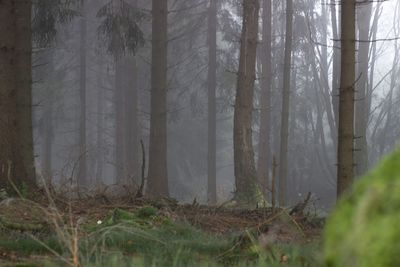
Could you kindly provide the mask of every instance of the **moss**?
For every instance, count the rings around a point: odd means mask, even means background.
[[[356,183],[352,192],[348,194],[340,200],[335,210],[329,219],[326,226],[325,233],[325,259],[328,266],[333,267],[351,267],[377,267],[400,266],[400,257],[397,256],[400,249],[400,229],[399,225],[400,219],[400,150],[397,150],[393,155],[385,159],[376,169]]]
[[[142,218],[149,218],[157,215],[157,209],[151,206],[146,206],[144,207],[143,207],[136,212],[137,217]]]

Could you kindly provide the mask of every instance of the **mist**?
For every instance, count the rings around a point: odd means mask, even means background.
[[[183,202],[193,201],[223,203],[233,198],[238,189],[235,181],[234,124],[235,102],[239,66],[243,7],[240,1],[168,1],[152,9],[151,1],[131,0],[113,1],[84,1],[82,5],[62,6],[70,11],[71,17],[56,20],[54,39],[50,42],[39,42],[43,33],[39,19],[33,19],[34,30],[39,37],[32,51],[33,81],[33,122],[35,166],[38,181],[49,183],[62,192],[67,193],[79,189],[90,195],[102,192],[112,195],[133,194],[138,190],[144,176],[145,192],[155,196],[168,196]],[[286,19],[286,1],[272,1],[271,17],[267,19],[266,5],[260,1],[252,117],[251,122],[254,159],[262,184],[261,188],[268,204],[271,200],[271,180],[274,175],[276,191],[280,183],[282,124],[282,106],[283,88],[287,86],[289,96],[287,130],[286,184],[285,193],[287,205],[294,205],[311,192],[318,208],[328,210],[336,201],[338,102],[338,92],[340,77],[340,7],[333,1],[294,1],[292,31],[288,72],[284,74]],[[398,62],[399,8],[397,0],[364,4],[357,7],[357,38],[364,42],[357,42],[356,120],[364,122],[355,126],[355,177],[361,177],[397,146],[400,131],[398,103],[400,95]],[[268,23],[264,20],[271,20],[271,30],[267,32]],[[270,52],[270,61],[266,63],[267,48]],[[270,64],[268,74],[266,64]]]

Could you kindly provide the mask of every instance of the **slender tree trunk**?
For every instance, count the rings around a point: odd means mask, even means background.
[[[83,187],[87,186],[87,162],[86,129],[86,61],[87,33],[87,29],[86,8],[83,2],[82,11],[82,16],[80,19],[80,58],[79,86],[79,105],[80,109],[79,126],[79,157],[78,176],[77,181],[79,186]]]
[[[104,104],[105,106],[104,99],[104,93],[102,75],[103,68],[102,67],[102,62],[98,62],[98,66],[97,87],[98,85],[97,94],[97,111],[96,134],[97,134],[96,141],[96,147],[97,151],[96,162],[96,186],[100,186],[103,181],[103,176],[104,154],[104,138],[103,134],[104,128],[104,111],[105,113]]]
[[[52,93],[48,91],[48,96],[45,101],[45,105],[43,117],[44,121],[44,127],[43,160],[43,173],[46,183],[51,183],[52,175],[52,161],[53,127],[53,123],[52,116],[53,112]]]
[[[149,170],[147,182],[147,194],[154,197],[164,197],[169,195],[167,167],[167,41],[168,1],[164,0],[152,0],[152,50],[151,106],[150,133],[149,156]]]
[[[394,92],[396,85],[396,80],[398,79],[399,71],[398,65],[399,63],[399,53],[398,42],[399,41],[395,40],[394,51],[394,57],[393,61],[391,79],[389,91],[385,106],[383,107],[387,109],[386,121],[382,130],[382,136],[381,140],[379,144],[379,156],[382,157],[384,156],[387,142],[386,138],[392,121],[393,105],[393,97],[395,92]]]
[[[261,186],[263,194],[267,196],[269,195],[268,191],[271,190],[270,185],[269,176],[270,166],[272,165],[271,160],[270,135],[271,123],[271,101],[272,67],[272,0],[263,0],[263,30],[262,37],[263,35],[262,52],[262,65],[261,96],[261,111],[260,124],[259,145],[258,172],[258,180]]]
[[[280,206],[286,206],[287,176],[287,161],[289,126],[289,116],[290,94],[291,70],[292,46],[293,10],[293,0],[286,0],[286,23],[285,46],[284,69],[283,85],[282,104],[281,131],[280,158],[279,177],[279,198]]]
[[[350,188],[354,177],[354,108],[355,86],[355,18],[356,0],[341,0],[342,9],[341,52],[341,71],[339,105],[338,157],[337,197],[341,195]]]
[[[238,77],[234,116],[234,153],[236,192],[236,199],[241,203],[256,203],[258,190],[252,138],[252,124],[253,102],[255,75],[256,52],[258,37],[258,22],[259,4],[258,0],[243,0],[243,18],[241,42]]]
[[[370,43],[366,42],[358,42],[358,55],[357,59],[358,67],[357,76],[356,91],[355,118],[355,148],[357,152],[355,154],[355,174],[358,176],[362,176],[367,171],[368,165],[367,127],[368,117],[369,112],[367,109],[368,97],[367,93],[368,81]],[[364,3],[358,6],[357,11],[358,36],[360,40],[370,40],[370,25],[372,13],[372,2],[369,3]]]
[[[127,56],[127,63],[125,71],[129,74],[126,75],[125,100],[125,141],[126,145],[125,154],[125,165],[127,177],[127,185],[131,187],[140,184],[139,171],[139,157],[140,153],[139,142],[139,135],[138,128],[139,130],[138,111],[138,97],[137,74],[137,66],[136,59],[132,56]]]
[[[334,41],[333,56],[332,79],[332,97],[333,115],[334,113],[335,123],[336,127],[338,127],[339,111],[339,96],[340,74],[340,43],[339,39],[340,33],[338,28],[337,15],[336,4],[336,0],[330,0],[331,19],[333,36]]]
[[[116,183],[120,185],[125,185],[126,176],[125,165],[125,148],[126,150],[125,135],[125,105],[124,92],[126,84],[124,82],[124,75],[125,77],[124,68],[125,70],[124,58],[116,58],[115,63],[115,104],[116,124],[115,128],[116,148]]]
[[[19,66],[17,59],[17,43],[18,39],[16,35],[16,0],[5,0],[0,2],[0,31],[2,35],[0,39],[0,126],[2,130],[0,132],[0,188],[4,188],[9,192],[13,191],[10,181],[19,187],[27,177],[26,169],[22,157],[23,152],[22,148],[19,144],[18,125],[19,114],[17,114],[18,98],[18,82],[19,74],[18,70]]]
[[[217,6],[216,4],[217,0],[210,0],[210,6],[208,12],[208,43],[209,51],[208,74],[208,203],[212,205],[217,203],[216,164],[216,69],[217,61],[216,54],[217,44],[216,40],[217,30]]]
[[[18,126],[18,134],[19,144],[21,151],[21,155],[26,174],[27,175],[25,183],[32,185],[35,185],[35,172],[33,148],[32,112],[32,52],[31,29],[31,23],[32,1],[28,0],[15,1],[16,25],[16,62],[18,70],[17,71],[17,92],[18,104],[17,108]]]

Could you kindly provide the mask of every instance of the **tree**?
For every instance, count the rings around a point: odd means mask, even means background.
[[[27,178],[32,180],[33,183],[35,179],[35,173],[33,149],[32,115],[32,64],[31,55],[32,51],[31,28],[31,24],[32,2],[29,0],[15,1],[16,23],[16,60],[18,76],[16,80],[18,89],[17,91],[18,103],[17,107],[18,127],[18,134],[19,144],[21,151],[21,155]]]
[[[167,41],[168,1],[164,0],[152,0],[152,51],[151,74],[151,107],[150,130],[149,155],[149,169],[147,183],[147,194],[154,197],[164,197],[169,195],[167,167]]]
[[[115,136],[116,142],[116,154],[117,184],[125,186],[132,186],[133,183],[132,178],[137,177],[139,141],[137,103],[138,105],[137,92],[137,71],[135,55],[138,48],[144,45],[144,40],[143,33],[139,26],[139,24],[145,16],[143,12],[138,9],[136,1],[132,3],[125,1],[119,1],[111,0],[99,9],[96,16],[101,19],[101,23],[98,29],[100,39],[104,44],[107,53],[113,56],[115,64],[115,94],[116,132]]]
[[[272,0],[263,0],[263,27],[262,38],[263,36],[262,49],[262,69],[261,92],[261,110],[260,125],[259,144],[258,173],[258,180],[261,186],[263,194],[266,194],[268,189],[271,189],[269,185],[269,166],[271,166],[270,130],[271,118],[271,104],[272,62],[271,54],[272,38]]]
[[[77,182],[79,186],[87,186],[87,161],[86,128],[86,69],[87,31],[86,6],[85,1],[81,6],[80,29],[79,56],[80,57],[79,72],[79,105],[80,109],[79,126],[78,143],[79,147],[78,164],[78,171]]]
[[[258,189],[253,147],[252,136],[252,124],[253,102],[255,75],[256,52],[258,37],[258,22],[259,4],[258,0],[243,0],[243,16],[241,40],[238,77],[237,78],[237,87],[235,103],[234,118],[234,166],[236,191],[235,196],[238,202],[251,204],[257,202]]]
[[[368,155],[367,132],[367,126],[370,112],[368,105],[370,94],[368,94],[368,83],[369,57],[371,44],[368,41],[371,35],[370,26],[372,14],[372,8],[373,2],[368,2],[368,1],[358,6],[357,13],[358,38],[364,42],[358,42],[357,65],[357,77],[359,77],[356,84],[356,93],[355,114],[355,148],[357,152],[355,154],[355,171],[357,176],[361,176],[364,175],[368,167]]]
[[[354,107],[355,85],[355,19],[356,0],[342,0],[341,5],[342,9],[341,22],[341,71],[339,99],[339,119],[338,142],[338,158],[337,189],[337,196],[342,195],[351,186],[354,175]]]
[[[285,45],[284,67],[283,80],[282,109],[281,122],[281,141],[280,145],[279,178],[279,202],[282,207],[286,204],[287,176],[288,171],[287,168],[288,137],[289,135],[289,117],[290,95],[291,71],[292,47],[292,38],[293,16],[293,0],[286,0],[286,22]]]
[[[208,9],[208,47],[209,51],[208,68],[208,158],[208,200],[209,204],[215,204],[217,201],[216,174],[216,64],[217,66],[216,57],[216,52],[217,44],[216,40],[217,30],[217,5],[216,0],[210,0],[210,5]]]
[[[20,66],[20,61],[18,60],[22,54],[21,47],[17,45],[20,40],[17,36],[17,22],[22,23],[18,20],[15,8],[16,3],[12,0],[9,0],[0,2],[0,31],[2,35],[0,39],[0,119],[0,125],[1,129],[0,134],[0,187],[13,192],[13,185],[20,186],[30,180],[26,171],[29,169],[24,165],[24,161],[27,157],[23,158],[24,147],[20,145],[19,135],[20,125],[18,121],[20,113],[18,113],[18,106],[20,98],[19,90],[17,81],[20,76],[18,71]]]

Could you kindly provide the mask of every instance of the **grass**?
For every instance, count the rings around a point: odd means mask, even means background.
[[[151,206],[146,206],[133,213],[118,209],[113,210],[105,220],[100,224],[95,223],[83,225],[77,236],[72,235],[72,230],[67,228],[63,230],[68,232],[68,236],[74,237],[78,242],[77,255],[73,255],[75,251],[68,247],[72,242],[67,244],[58,238],[60,228],[51,234],[41,235],[34,235],[15,233],[10,239],[5,232],[0,240],[0,252],[3,251],[15,253],[22,258],[31,255],[54,255],[50,260],[43,261],[36,265],[18,265],[22,266],[46,266],[50,267],[67,266],[83,266],[87,267],[96,266],[107,266],[111,267],[124,266],[171,266],[175,267],[186,266],[200,267],[207,266],[255,266],[291,266],[295,267],[318,266],[317,256],[318,244],[309,244],[300,246],[279,244],[264,244],[253,231],[244,231],[235,233],[223,234],[208,233],[183,222],[176,222],[165,216],[158,214],[158,210]]]

